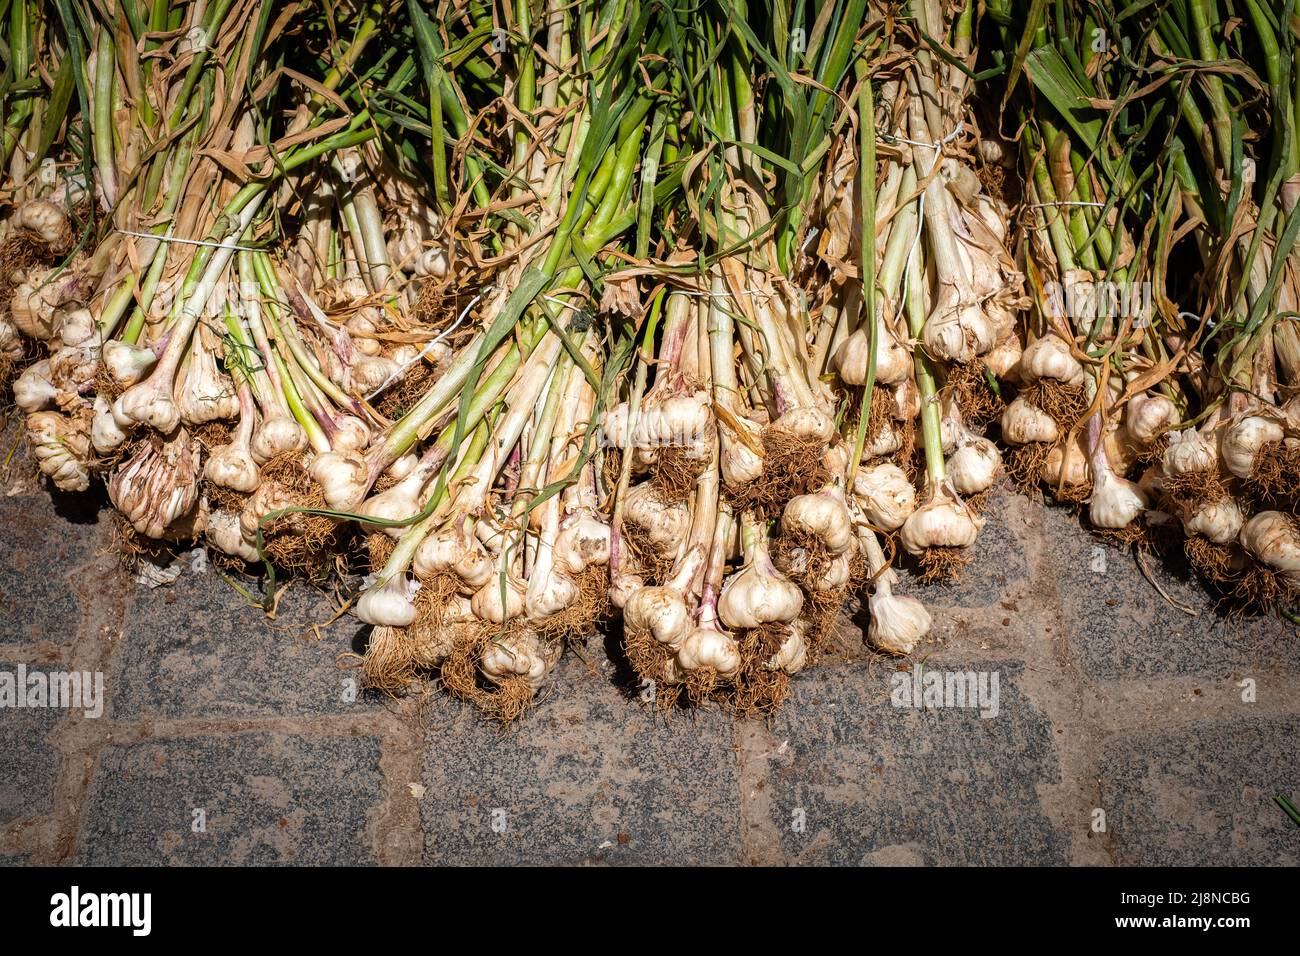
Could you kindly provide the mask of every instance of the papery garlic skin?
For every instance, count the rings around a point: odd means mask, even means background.
[[[509,678],[522,678],[532,690],[537,691],[558,659],[560,647],[548,645],[531,630],[512,631],[499,640],[489,642],[482,653],[480,668],[486,678],[498,684]]]
[[[413,563],[414,569],[419,576],[426,577],[448,572],[458,578],[466,592],[471,594],[495,581],[497,577],[495,565],[485,548],[462,521],[453,523],[426,536],[417,549]]]
[[[330,438],[331,449],[336,452],[359,451],[365,448],[369,443],[371,435],[369,427],[356,416],[343,416],[335,421],[335,432]]]
[[[28,415],[26,422],[27,438],[41,473],[47,476],[59,490],[70,492],[83,492],[89,488],[89,470],[86,464],[90,450],[89,434],[79,422],[57,412],[39,411]]]
[[[965,364],[992,350],[997,343],[997,328],[976,302],[966,297],[952,285],[942,285],[938,300],[927,319],[921,337],[928,352],[941,360]]]
[[[406,627],[414,623],[416,617],[415,596],[420,588],[420,582],[404,576],[397,576],[383,586],[368,588],[355,605],[355,615],[364,622],[375,626]]]
[[[948,547],[957,548],[968,547],[974,543],[985,521],[962,503],[943,495],[936,495],[919,507],[905,522],[900,532],[900,540],[906,550],[913,555],[920,555],[934,547]]]
[[[361,455],[353,451],[341,452],[334,451],[317,455],[309,467],[310,476],[320,485],[326,502],[331,509],[352,512],[360,505],[369,487],[367,463]]]
[[[1044,412],[1026,401],[1023,396],[1018,396],[1004,409],[1001,419],[1002,436],[1009,444],[1022,445],[1036,442],[1051,443],[1057,441],[1060,436],[1059,430],[1054,420]]]
[[[765,551],[759,548],[749,563],[730,576],[724,585],[718,600],[718,615],[728,628],[739,629],[755,628],[763,624],[776,622],[787,623],[795,620],[802,609],[803,594],[799,587],[782,575],[772,564]]]
[[[992,487],[997,472],[1001,465],[1001,456],[995,444],[989,440],[981,437],[973,437],[966,440],[948,459],[946,469],[949,478],[956,491],[962,495],[974,495],[985,491]]]
[[[113,379],[120,386],[131,386],[141,381],[157,361],[157,356],[152,349],[135,346],[118,340],[111,339],[104,342],[101,351],[102,361]]]
[[[506,573],[504,583],[498,567],[489,581],[474,593],[471,599],[471,605],[476,616],[483,620],[496,624],[503,624],[507,621],[522,616],[526,609],[526,589],[523,583],[519,581],[511,574]]]
[[[830,488],[814,494],[799,495],[790,499],[782,513],[781,522],[782,531],[786,533],[800,533],[817,539],[832,554],[843,553],[853,542],[853,529],[847,506],[837,488]]]
[[[1149,502],[1145,492],[1136,484],[1115,474],[1106,458],[1104,446],[1093,457],[1093,487],[1089,502],[1089,520],[1095,527],[1107,529],[1118,529],[1126,527],[1135,520],[1147,509]]]
[[[1170,440],[1161,457],[1162,470],[1167,477],[1217,470],[1218,458],[1213,445],[1194,429],[1187,430],[1170,434]]]
[[[632,487],[625,496],[624,511],[625,520],[639,527],[644,532],[644,540],[662,554],[675,555],[689,533],[691,518],[689,506],[685,503],[664,504],[657,496],[655,489],[648,482]]]
[[[1017,334],[1012,332],[983,357],[985,367],[1000,381],[1019,381],[1019,368],[1023,353],[1022,345]]]
[[[805,406],[791,409],[780,416],[770,427],[775,430],[787,433],[801,439],[820,442],[829,442],[835,430],[834,419],[818,408]]]
[[[1285,433],[1281,425],[1272,419],[1259,416],[1246,416],[1238,420],[1222,431],[1220,441],[1220,453],[1224,466],[1236,477],[1244,479],[1254,474],[1260,453],[1265,444],[1282,441]]]
[[[93,415],[90,435],[93,448],[101,455],[106,455],[120,447],[127,439],[128,435],[118,424],[112,413],[111,404],[103,394],[97,394],[93,406]]]
[[[240,525],[239,516],[223,510],[216,510],[209,514],[204,534],[209,543],[223,553],[251,563],[260,560],[259,554],[254,546],[244,539]]]
[[[555,546],[556,565],[565,573],[576,575],[590,567],[607,565],[610,559],[612,533],[609,525],[586,512],[567,517],[563,522]]]
[[[887,462],[859,470],[854,477],[853,494],[863,514],[872,525],[884,531],[892,531],[900,528],[916,506],[916,494],[914,488],[904,472],[896,465]]]
[[[305,449],[307,442],[305,431],[294,419],[280,414],[263,419],[253,433],[250,450],[255,462],[263,464],[281,455]]]
[[[875,382],[882,385],[894,384],[907,378],[911,374],[912,360],[908,352],[888,330],[882,319],[877,319],[877,329]],[[835,353],[834,361],[842,381],[849,385],[862,387],[866,382],[871,352],[871,345],[867,331],[861,327],[846,338]]]
[[[722,678],[734,676],[740,669],[741,659],[739,649],[734,640],[714,627],[705,626],[694,629],[682,643],[676,658],[677,665],[684,671],[696,670],[711,666]]]
[[[1199,535],[1218,545],[1228,544],[1237,538],[1244,523],[1244,517],[1236,501],[1230,498],[1224,498],[1201,505],[1182,521],[1187,536]]]
[[[182,428],[173,439],[157,444],[145,441],[133,455],[115,470],[108,483],[109,498],[138,533],[148,538],[159,539],[166,537],[170,527],[181,522],[194,509],[199,497],[199,451],[197,443]]]
[[[1265,511],[1252,516],[1243,526],[1239,534],[1239,540],[1245,550],[1259,562],[1276,571],[1281,572],[1294,584],[1300,584],[1300,536],[1294,519],[1284,513],[1276,511]]]
[[[1173,402],[1164,395],[1151,395],[1140,393],[1132,398],[1125,407],[1125,424],[1128,434],[1138,443],[1143,446],[1149,446],[1161,435],[1179,423],[1179,417],[1177,409]]]
[[[887,653],[902,656],[911,654],[918,643],[924,640],[931,628],[931,617],[922,603],[911,597],[895,595],[890,590],[886,589],[872,595],[869,600],[871,614],[867,633],[868,639],[873,646]]]
[[[800,619],[789,626],[787,636],[776,653],[764,663],[769,670],[780,670],[792,675],[802,671],[807,665],[809,649],[806,636],[807,625]]]
[[[260,472],[250,453],[238,444],[231,442],[217,447],[210,452],[204,467],[204,476],[214,485],[243,493],[252,493],[258,486],[261,479]]]
[[[676,650],[693,630],[691,614],[680,592],[671,587],[642,587],[635,591],[627,600],[624,606],[624,620],[626,628],[646,631],[658,642]]]
[[[1044,379],[1055,381],[1067,386],[1083,385],[1084,378],[1084,367],[1072,356],[1070,345],[1058,336],[1050,333],[1029,344],[1022,353],[1019,369],[1022,380],[1031,383]]]
[[[37,412],[54,407],[58,390],[51,380],[51,364],[49,359],[43,359],[28,366],[17,378],[12,385],[15,404],[23,411],[29,413]]]

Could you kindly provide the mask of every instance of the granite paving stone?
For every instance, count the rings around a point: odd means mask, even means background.
[[[354,865],[373,863],[364,831],[382,798],[378,740],[371,737],[302,737],[288,734],[255,732],[219,736],[158,739],[123,745],[109,745],[101,753],[77,850],[77,862],[92,865],[239,865],[243,864]]]

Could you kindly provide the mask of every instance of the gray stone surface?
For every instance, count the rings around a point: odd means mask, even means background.
[[[378,740],[368,737],[305,737],[274,733],[241,733],[210,737],[186,737],[107,746],[101,753],[78,846],[77,862],[92,865],[256,864],[355,865],[373,862],[363,833],[381,798]],[[206,811],[206,832],[192,832],[195,809]]]
[[[77,569],[91,562],[102,545],[96,531],[96,511],[78,498],[60,495],[55,502],[45,490],[25,482],[15,487],[22,493],[6,496],[0,484],[0,591],[0,644],[44,641],[62,645],[73,643],[79,619]]]
[[[1180,569],[1176,556],[1168,562],[1152,556],[1144,561],[1148,573],[1171,600],[1197,613],[1178,608],[1143,577],[1135,555],[1082,532],[1068,508],[1038,508],[1043,520],[1045,583],[1051,590],[1039,596],[1045,604],[1057,603],[1072,632],[1074,653],[1086,674],[1101,679],[1198,676],[1226,677],[1254,669],[1294,668],[1300,664],[1300,640],[1295,626],[1276,616],[1229,616],[1218,606],[1218,598]]]
[[[891,697],[893,667],[861,665],[819,669],[797,683],[793,698],[773,724],[772,738],[780,743],[772,757],[768,783],[771,816],[787,860],[800,863],[847,865],[883,863],[1034,865],[1068,863],[1068,838],[1048,821],[1036,789],[1061,777],[1049,722],[1016,687],[1021,667],[1013,661],[945,662],[944,669],[999,672],[999,716],[984,719],[973,709],[918,710],[894,706]]]
[[[34,816],[50,812],[60,758],[58,751],[48,739],[62,715],[62,711],[49,708],[0,709],[0,821]],[[0,671],[16,673],[16,665],[0,661]]]
[[[678,864],[735,862],[740,854],[738,775],[729,722],[716,713],[677,715],[666,723],[627,698],[611,681],[611,667],[600,668],[594,676],[572,657],[560,666],[562,687],[515,730],[503,733],[467,710],[445,701],[435,703],[426,737],[422,809],[426,864]]]
[[[272,620],[211,571],[198,575],[187,570],[172,586],[153,590],[137,589],[130,612],[130,633],[112,681],[115,719],[128,719],[143,715],[242,716],[360,713],[378,706],[378,696],[359,692],[359,672],[339,666],[338,655],[347,653],[362,625],[349,615],[315,632],[311,626],[329,620],[333,613],[325,597],[304,584],[293,584],[282,597]]]
[[[1300,830],[1274,802],[1274,796],[1281,793],[1300,805],[1300,782],[1295,773],[1300,764],[1300,717],[1257,717],[1200,721],[1183,728],[1117,736],[1106,742],[1100,769],[1103,802],[1117,863],[1131,865],[1300,866]]]

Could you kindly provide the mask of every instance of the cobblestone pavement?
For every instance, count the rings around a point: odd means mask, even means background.
[[[979,671],[999,678],[996,717],[968,708],[918,709],[892,706],[899,665],[864,652],[855,620],[846,620],[839,659],[799,678],[787,708],[771,722],[732,721],[715,712],[656,720],[595,636],[585,662],[570,653],[560,667],[555,689],[518,730],[503,733],[442,696],[400,701],[360,692],[338,656],[362,646],[362,629],[351,619],[312,629],[329,616],[321,596],[295,585],[270,622],[214,574],[186,571],[168,588],[139,587],[109,552],[108,512],[70,498],[52,499],[19,467],[0,484],[0,670],[102,671],[106,701],[101,718],[47,709],[0,709],[0,863],[179,864],[221,863],[384,864],[445,863],[1298,864],[1300,831],[1272,801],[1281,792],[1300,803],[1300,658],[1295,627],[1277,619],[1226,619],[1194,582],[1151,561],[1148,581],[1133,558],[1085,535],[1070,512],[1007,495],[998,497],[975,562],[958,584],[925,589],[936,634],[921,656],[930,673]]]

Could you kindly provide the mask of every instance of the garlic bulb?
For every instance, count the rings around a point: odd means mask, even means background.
[[[170,382],[164,380],[168,377],[155,374],[131,387],[119,395],[113,403],[113,415],[123,429],[139,424],[149,425],[161,434],[168,435],[175,431],[181,420],[180,410],[171,393]]]
[[[389,521],[400,521],[411,518],[420,512],[423,506],[421,492],[430,478],[433,469],[418,468],[384,491],[368,498],[356,509],[356,513],[367,517]],[[381,525],[377,529],[399,540],[408,530],[408,525]]]
[[[192,512],[199,498],[199,448],[182,428],[171,440],[144,442],[136,453],[116,469],[108,483],[109,498],[140,535],[156,539],[165,537],[170,526],[181,521]]]
[[[985,520],[961,503],[941,492],[933,495],[910,515],[900,530],[900,540],[906,550],[913,555],[920,555],[934,547],[967,547],[973,544]]]
[[[807,625],[803,620],[796,620],[788,627],[788,634],[778,650],[764,665],[771,670],[782,670],[789,674],[794,674],[803,670],[807,663],[809,649],[806,637]]]
[[[213,449],[204,465],[204,476],[216,486],[230,489],[238,492],[249,493],[256,489],[260,481],[260,472],[251,455],[243,444],[236,441]]]
[[[106,455],[120,447],[127,439],[127,434],[118,424],[112,414],[111,404],[103,394],[97,394],[94,401],[90,436],[93,448],[102,455]]]
[[[782,513],[781,528],[786,533],[801,533],[819,540],[829,553],[838,554],[848,549],[853,542],[853,530],[847,506],[839,489],[831,484],[817,493],[796,496],[790,499]]]
[[[414,623],[416,617],[415,596],[421,586],[419,582],[404,575],[398,575],[381,586],[372,586],[363,593],[355,606],[355,615],[363,622],[377,626],[406,627]]]
[[[563,522],[555,546],[556,566],[566,573],[575,575],[592,566],[602,566],[608,564],[611,551],[611,530],[608,524],[589,513],[585,512],[569,516]]]
[[[506,573],[503,580],[501,569],[497,566],[488,582],[473,594],[470,602],[477,618],[496,624],[502,624],[523,614],[525,610],[526,586],[511,573]]]
[[[240,525],[239,516],[223,510],[216,510],[209,514],[204,534],[209,543],[223,553],[250,562],[259,561],[259,555],[255,547],[244,539]]]
[[[238,413],[238,402],[233,381],[219,369],[212,351],[203,345],[201,334],[196,334],[192,343],[189,364],[180,377],[176,390],[176,404],[180,412],[181,421],[188,425],[195,425],[234,418]]]
[[[335,421],[335,431],[330,437],[331,449],[336,452],[359,451],[365,448],[370,443],[371,431],[365,423],[355,416],[343,416]]]
[[[1001,456],[996,446],[989,439],[967,435],[960,447],[947,460],[946,471],[953,486],[960,495],[971,495],[980,493],[991,487],[1001,463]]]
[[[1017,381],[1019,377],[1019,366],[1022,359],[1023,350],[1018,335],[1012,332],[983,357],[984,365],[997,379],[1007,381]]]
[[[461,582],[465,591],[470,594],[496,581],[497,576],[494,564],[487,551],[471,531],[467,518],[453,523],[425,537],[416,551],[413,563],[416,573],[422,577],[443,573],[454,574]]]
[[[882,385],[894,384],[907,378],[911,374],[912,363],[910,355],[887,328],[883,319],[877,318],[877,329],[875,382]],[[871,353],[871,345],[867,331],[859,327],[841,344],[834,357],[834,362],[843,382],[853,386],[861,386],[866,383]]]
[[[946,276],[935,303],[922,331],[922,339],[928,352],[940,360],[965,364],[990,351],[997,344],[997,328],[974,300],[969,291],[960,291]]]
[[[26,421],[27,437],[40,470],[62,491],[77,492],[87,491],[89,485],[89,471],[86,463],[89,459],[90,445],[88,431],[81,421],[55,412],[39,411],[29,415]]]
[[[366,314],[366,309],[357,312],[344,323],[344,327],[348,332],[355,350],[363,355],[370,356],[378,355],[382,349],[381,343],[374,336],[376,329],[375,325]]]
[[[58,390],[51,381],[51,364],[49,359],[42,359],[27,367],[12,384],[15,403],[22,411],[30,413],[54,407]]]
[[[830,441],[835,429],[833,418],[819,409],[811,407],[798,407],[788,411],[771,424],[772,428],[805,440],[824,442]]]
[[[702,626],[692,631],[684,640],[677,654],[676,663],[684,672],[711,666],[721,677],[734,676],[739,670],[741,662],[739,650],[734,640],[713,626]]]
[[[632,487],[625,496],[624,513],[625,520],[636,525],[643,532],[644,540],[660,553],[670,555],[676,554],[689,533],[691,518],[689,506],[683,502],[668,505],[661,501],[652,485],[644,483]]]
[[[1224,498],[1201,505],[1183,521],[1184,530],[1189,537],[1199,534],[1215,544],[1224,545],[1236,539],[1242,528],[1244,520],[1241,510],[1236,501],[1230,498]]]
[[[1125,408],[1125,424],[1128,434],[1138,443],[1143,446],[1149,446],[1162,434],[1179,423],[1177,408],[1170,399],[1161,394],[1152,395],[1145,393],[1140,393],[1129,400]]]
[[[158,357],[152,349],[134,346],[118,340],[110,339],[103,343],[101,354],[102,361],[113,379],[117,384],[124,387],[133,385],[140,381],[156,363]]]
[[[917,644],[927,636],[931,627],[931,617],[922,602],[910,597],[893,595],[890,585],[877,586],[876,592],[870,596],[869,603],[871,615],[867,633],[868,639],[873,646],[887,653],[901,656],[911,654]]]
[[[1093,486],[1089,504],[1089,520],[1097,528],[1116,529],[1125,527],[1137,518],[1149,506],[1147,496],[1137,484],[1120,477],[1112,469],[1103,443],[1092,458]]]
[[[496,641],[489,642],[482,653],[480,667],[485,677],[496,684],[513,677],[523,678],[534,691],[538,690],[559,657],[560,645],[547,645],[532,630],[516,630]]]
[[[35,234],[37,238],[53,247],[57,251],[61,251],[71,246],[74,236],[66,211],[54,202],[47,200],[27,200],[18,207],[11,221],[15,226]]]
[[[885,421],[874,438],[870,438],[864,443],[862,461],[869,461],[876,458],[883,458],[896,452],[902,447],[903,441],[902,435],[894,426],[892,422]]]
[[[1052,488],[1076,488],[1087,484],[1090,477],[1088,459],[1080,434],[1068,449],[1065,444],[1057,445],[1050,450],[1045,461],[1040,470],[1039,479]]]
[[[1248,415],[1237,420],[1222,432],[1220,443],[1220,454],[1226,468],[1238,478],[1248,478],[1254,473],[1259,455],[1265,444],[1281,441],[1285,433],[1280,424],[1269,418]]]
[[[794,621],[803,607],[803,594],[799,587],[782,575],[772,563],[765,544],[761,537],[750,550],[749,560],[741,569],[730,576],[724,585],[718,600],[718,613],[724,624],[731,629],[754,628],[765,623]],[[762,529],[757,529],[757,534],[762,536]]]
[[[295,420],[282,414],[275,414],[263,419],[254,431],[251,442],[250,451],[254,459],[260,466],[280,455],[303,450],[306,446],[307,440],[305,432]]]
[[[677,589],[669,587],[644,587],[635,591],[627,600],[624,606],[624,622],[627,629],[647,631],[656,641],[677,650],[692,630],[691,614],[682,595]]]
[[[1018,396],[1003,412],[1001,418],[1002,436],[1010,444],[1021,445],[1037,442],[1053,443],[1059,438],[1059,431],[1053,419],[1043,411],[1030,404],[1022,396]]]
[[[92,341],[97,335],[97,323],[92,313],[86,307],[62,311],[58,314],[59,338],[65,346],[90,345],[96,344]]]
[[[723,483],[728,490],[737,491],[758,480],[763,474],[764,458],[753,449],[762,449],[761,430],[758,425],[743,417],[733,415],[728,421],[745,431],[748,443],[735,435],[729,425],[720,430],[720,466]]]
[[[1190,428],[1183,431],[1170,433],[1169,443],[1162,454],[1161,463],[1164,474],[1168,477],[1217,470],[1217,456],[1213,444],[1205,439],[1196,429]]]
[[[390,381],[396,381],[401,371],[399,363],[381,355],[367,355],[363,353],[356,358],[351,367],[352,381],[362,393],[369,394],[379,389]]]
[[[1244,524],[1239,534],[1239,539],[1244,549],[1258,561],[1276,571],[1282,572],[1294,583],[1300,583],[1300,536],[1297,532],[1295,520],[1288,515],[1278,511],[1264,511],[1253,516]]]
[[[605,412],[603,420],[603,438],[611,447],[641,449],[670,446],[697,447],[703,445],[712,421],[711,399],[707,392],[699,392],[692,395],[671,395],[659,401],[650,403],[638,412],[630,438],[627,431],[630,409],[626,401]]]
[[[1083,385],[1084,367],[1072,356],[1070,345],[1058,336],[1049,333],[1029,344],[1025,349],[1021,357],[1019,369],[1021,377],[1025,382],[1032,383],[1044,379],[1056,381],[1068,386]]]
[[[915,490],[902,469],[891,463],[884,463],[859,470],[854,477],[853,494],[863,514],[872,525],[885,531],[893,531],[900,527],[917,506]]]
[[[331,509],[352,512],[360,505],[370,485],[366,460],[359,454],[353,451],[341,452],[334,451],[317,455],[309,467],[310,476],[321,486],[324,498]]]

